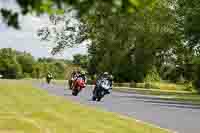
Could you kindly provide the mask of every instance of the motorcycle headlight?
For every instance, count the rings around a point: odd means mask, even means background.
[[[110,86],[103,84],[102,87],[107,90],[111,87]]]

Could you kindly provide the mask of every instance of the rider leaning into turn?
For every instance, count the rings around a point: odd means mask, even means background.
[[[110,89],[112,89],[113,77],[112,75],[107,72],[104,72],[104,73],[100,75],[97,79],[95,85],[96,83],[93,93],[94,93],[97,88],[95,88],[99,85],[96,85],[100,82],[97,82],[103,79],[108,79],[110,81],[111,87]]]
[[[48,84],[50,83],[53,78],[53,76],[51,72],[48,72],[46,76],[46,80]]]
[[[84,81],[86,85],[87,80],[86,75],[87,74],[83,71],[79,72],[81,71],[79,71],[75,72],[75,74],[73,76],[73,82],[72,80],[71,88],[73,88],[75,82],[78,78],[82,78]]]
[[[53,78],[53,74],[50,72],[48,72],[46,76],[47,78],[52,79]]]
[[[83,79],[86,85],[87,82],[86,73],[83,71],[81,71],[77,78],[79,78],[79,77]]]
[[[111,83],[111,87],[112,86],[113,78],[113,76],[107,72],[104,72],[100,77],[100,79],[104,78],[108,79]]]
[[[73,71],[71,74],[71,76],[69,80],[69,85],[70,89],[72,89],[73,83],[76,77],[77,71]]]

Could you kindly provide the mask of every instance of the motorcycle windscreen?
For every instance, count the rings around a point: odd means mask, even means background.
[[[83,79],[82,78],[78,78],[77,81],[77,82],[80,87],[84,87],[85,85],[85,83]]]
[[[108,80],[104,80],[102,83],[102,85],[101,85],[104,89],[109,90],[110,88],[110,84]]]

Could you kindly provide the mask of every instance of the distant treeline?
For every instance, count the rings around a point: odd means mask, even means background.
[[[73,69],[79,69],[78,65],[76,65],[70,60],[61,59],[45,58],[41,58],[35,59],[30,53],[17,51],[13,49],[9,48],[2,48],[4,49],[0,49],[0,75],[2,75],[2,78],[11,79],[30,78],[40,78],[45,77],[48,71],[52,73],[55,79],[63,79],[69,77],[70,74]]]

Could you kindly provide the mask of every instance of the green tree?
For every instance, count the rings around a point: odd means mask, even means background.
[[[30,74],[33,72],[33,68],[35,63],[35,59],[34,58],[31,54],[24,52],[18,52],[17,56],[17,60],[18,62],[21,66],[23,74],[29,74],[31,76]]]
[[[52,66],[54,69],[55,78],[60,79],[64,79],[65,77],[65,67],[66,65],[62,62],[56,61],[58,62],[53,63]]]
[[[88,66],[88,56],[86,55],[77,54],[73,56],[73,64],[81,66],[83,68],[87,68]]]
[[[153,67],[152,69],[148,71],[146,76],[145,77],[145,82],[153,82],[157,81],[157,82],[161,80],[160,76],[156,68],[157,67]]]
[[[32,74],[32,78],[37,78],[38,79],[42,77],[43,68],[41,67],[43,67],[41,63],[40,62],[36,62],[33,67],[33,70],[31,76]]]
[[[183,73],[184,78],[185,78],[190,81],[195,80],[195,82],[199,82],[200,81],[199,74],[199,65],[200,63],[198,59],[200,54],[200,22],[199,24],[200,18],[200,1],[198,0],[193,0],[189,1],[185,0],[178,0],[177,3],[176,8],[178,21],[177,22],[177,30],[179,33],[182,41],[179,46],[177,53],[178,57],[177,62],[182,69],[184,70]],[[200,87],[200,84],[197,86]]]
[[[200,18],[200,1],[198,0],[189,0],[191,1],[183,0],[178,0],[177,3],[177,8],[178,20],[179,27],[178,27],[180,32],[181,32],[183,40],[188,46],[190,49],[191,50],[195,50],[193,51],[197,54],[199,54],[200,50],[200,22],[199,24]]]
[[[36,64],[34,70],[34,75],[36,75],[36,73],[39,73],[39,77],[43,77],[47,75],[46,74],[50,71],[53,75],[55,79],[64,79],[66,76],[67,71],[70,71],[71,67],[69,66],[72,65],[72,62],[67,60],[60,59],[46,58],[39,58],[37,62],[37,66]]]
[[[33,12],[39,15],[39,14],[46,13],[52,14],[55,13],[63,13],[63,10],[60,10],[65,8],[67,7],[63,5],[71,6],[79,10],[80,15],[84,15],[86,13],[97,4],[106,2],[106,3],[110,4],[110,8],[117,9],[115,10],[120,10],[126,12],[136,11],[150,5],[155,1],[157,0],[147,0],[143,1],[137,0],[106,0],[108,1],[102,0],[97,0],[99,1],[93,0],[28,0],[30,1],[22,0],[16,0],[16,2],[19,6],[21,9],[21,10],[20,14],[25,15],[29,13],[33,13]],[[7,26],[12,26],[15,28],[20,28],[18,18],[19,20],[19,13],[12,10],[7,10],[9,9],[2,8],[1,10],[0,8],[0,13],[1,13],[4,19],[4,21],[9,25]]]
[[[89,36],[93,41],[92,45],[89,46],[90,68],[89,68],[91,73],[97,73],[103,71],[108,71],[114,74],[117,79],[121,81],[132,81],[130,80],[140,81],[144,80],[146,74],[154,65],[158,66],[164,62],[162,61],[159,62],[159,58],[165,55],[177,44],[176,25],[176,18],[174,9],[170,8],[170,2],[166,1],[160,1],[155,4],[154,8],[146,8],[133,14],[121,12],[116,12],[113,15],[112,11],[107,3],[100,3],[96,6],[91,14],[86,16],[84,20],[89,28]]]
[[[0,49],[0,74],[3,75],[3,78],[13,79],[20,78],[21,76],[21,68],[16,59],[16,52],[13,50],[9,48],[2,48],[4,49]]]

